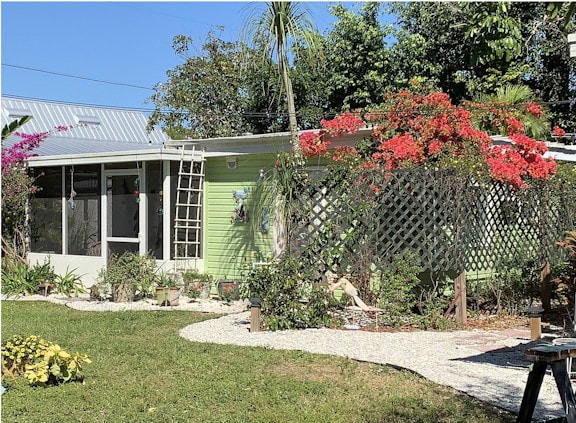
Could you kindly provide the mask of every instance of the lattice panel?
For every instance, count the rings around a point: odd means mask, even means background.
[[[367,265],[381,267],[389,263],[395,255],[411,251],[418,254],[425,269],[431,271],[466,270],[492,270],[505,258],[527,251],[539,258],[549,257],[554,249],[554,242],[563,238],[563,231],[574,227],[576,192],[561,198],[547,194],[544,184],[527,190],[515,191],[506,185],[495,183],[483,186],[456,176],[448,172],[412,171],[378,172],[363,172],[344,182],[315,180],[295,184],[289,226],[289,253],[294,256],[310,257],[314,265],[324,264],[359,270]],[[343,259],[338,263],[326,263],[326,251],[331,251]]]

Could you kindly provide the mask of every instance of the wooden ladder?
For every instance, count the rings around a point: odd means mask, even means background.
[[[204,168],[205,158],[202,150],[197,151],[194,145],[190,146],[182,145],[181,150],[181,157],[179,165],[178,180],[176,196],[174,227],[174,257],[175,261],[200,258],[201,254],[202,205],[203,201],[204,177]]]

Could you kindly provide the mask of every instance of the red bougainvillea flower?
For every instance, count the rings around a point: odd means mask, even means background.
[[[527,186],[522,177],[527,175],[533,178],[546,179],[553,175],[557,169],[556,162],[552,159],[547,159],[542,156],[547,150],[545,143],[537,141],[523,134],[516,134],[510,137],[514,144],[505,146],[494,146],[490,151],[486,160],[488,164],[492,177],[497,180],[510,184],[517,188]]]
[[[357,115],[350,112],[345,112],[330,120],[321,120],[321,124],[324,129],[333,136],[340,136],[346,133],[351,134],[356,133],[359,129],[364,127],[365,125],[364,121]]]
[[[390,139],[380,144],[378,148],[379,152],[374,153],[372,157],[376,160],[384,160],[386,170],[389,170],[397,168],[402,164],[406,162],[417,163],[423,162],[425,158],[422,146],[409,134],[401,134]]]
[[[531,102],[526,105],[526,111],[536,117],[539,118],[543,115],[543,110],[541,106],[535,103]]]
[[[514,117],[510,117],[506,119],[507,131],[507,135],[510,136],[514,134],[520,133],[524,131],[524,126],[523,122],[518,119]]]
[[[325,154],[330,143],[327,141],[323,141],[324,130],[317,132],[304,132],[299,135],[299,142],[302,152],[305,157],[310,157],[319,156]]]
[[[557,137],[562,137],[565,135],[565,131],[560,127],[558,126],[554,126],[552,131],[552,135],[553,135]]]

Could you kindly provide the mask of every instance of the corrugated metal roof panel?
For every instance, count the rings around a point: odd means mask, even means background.
[[[103,152],[126,151],[138,149],[158,148],[171,139],[158,128],[150,132],[146,131],[147,119],[142,113],[131,111],[101,108],[32,100],[26,100],[7,97],[2,97],[2,126],[26,114],[31,114],[33,119],[19,129],[20,132],[31,133],[50,131],[59,126],[74,126],[69,131],[55,132],[46,140],[36,152],[39,155],[47,155],[70,154],[77,151],[78,154]],[[91,121],[83,126],[80,121]]]

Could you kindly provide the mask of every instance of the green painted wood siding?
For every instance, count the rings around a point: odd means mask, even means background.
[[[273,241],[272,216],[269,216],[269,231],[264,234],[260,229],[260,222],[256,222],[253,218],[257,201],[254,195],[254,188],[257,183],[261,168],[268,172],[272,169],[277,156],[271,155],[253,155],[237,156],[237,168],[233,170],[227,169],[225,157],[207,158],[205,173],[205,197],[204,266],[206,271],[218,278],[241,278],[242,268],[244,259],[249,262],[260,261],[271,254]],[[248,222],[231,222],[236,205],[233,195],[233,191],[241,190],[245,187],[249,188],[250,192],[244,202],[248,217]]]

